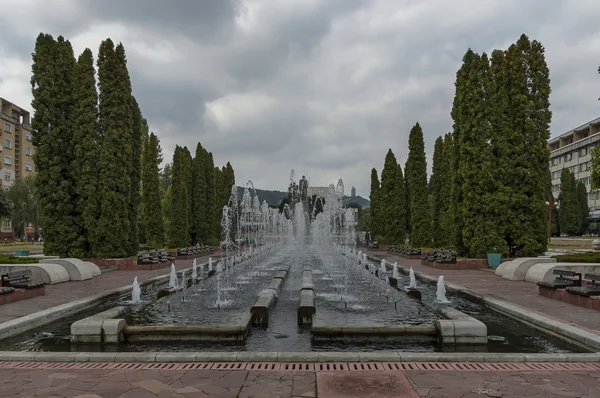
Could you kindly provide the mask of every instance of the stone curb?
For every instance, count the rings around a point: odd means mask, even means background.
[[[23,362],[27,361],[48,362],[101,362],[154,363],[225,362],[257,362],[316,363],[335,362],[341,363],[372,362],[484,362],[503,363],[507,362],[516,363],[520,362],[535,363],[557,362],[564,363],[600,363],[600,353],[533,354],[501,353],[429,353],[384,351],[380,352],[179,352],[85,352],[81,353],[73,352],[40,352],[0,351],[0,361],[5,362],[14,361]]]
[[[121,287],[116,288],[100,293],[54,307],[17,318],[0,324],[0,340],[14,336],[53,322],[65,317],[73,315],[93,307],[113,297],[118,297],[126,294],[131,291],[131,285],[126,285]],[[141,287],[165,282],[169,280],[169,274],[156,276],[140,283]],[[191,268],[183,270],[187,273]],[[200,265],[205,266],[207,262]]]
[[[446,289],[463,294],[474,300],[481,301],[487,306],[502,314],[529,324],[543,331],[548,332],[564,340],[572,340],[583,346],[595,349],[600,349],[600,335],[595,334],[585,330],[576,325],[574,325],[534,312],[504,300],[494,298],[453,283],[445,282]],[[421,272],[414,271],[416,277],[432,283],[437,283],[437,278]],[[398,268],[408,274],[409,267],[398,264]],[[371,261],[381,261],[375,256],[367,255]]]

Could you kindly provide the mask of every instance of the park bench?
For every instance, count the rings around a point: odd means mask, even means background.
[[[177,255],[180,256],[186,256],[192,253],[187,249],[189,248],[182,248],[177,250]]]
[[[6,286],[2,286],[1,288],[0,286],[0,295],[4,295],[9,294],[15,292],[15,288],[13,287]]]
[[[557,275],[553,282],[547,282],[541,281],[536,284],[540,287],[555,290],[560,289],[564,289],[570,287],[574,287],[581,286],[582,274],[572,271],[556,269],[553,271],[553,275]]]
[[[457,262],[457,254],[455,251],[449,250],[440,250],[436,252],[436,257],[435,261],[438,263],[452,264],[456,264]]]
[[[156,264],[159,262],[157,257],[153,256],[150,252],[146,251],[138,253],[138,264],[142,265],[147,264]]]
[[[28,269],[9,272],[1,277],[3,287],[11,287],[21,289],[33,289],[38,288],[44,286],[44,282],[34,281],[33,278],[32,272],[29,268]]]
[[[581,296],[587,297],[596,296],[600,296],[600,275],[587,273],[584,276],[584,280],[589,281],[585,285],[579,286],[567,287],[566,290],[569,293]]]
[[[174,256],[169,256],[169,254],[168,252],[164,250],[160,250],[158,253],[158,257],[160,262],[172,261],[176,259],[175,258]]]

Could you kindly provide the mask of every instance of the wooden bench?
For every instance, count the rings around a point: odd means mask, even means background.
[[[44,282],[33,281],[33,277],[31,269],[24,269],[26,270],[21,270],[10,272],[1,276],[2,286],[6,287],[10,287],[22,289],[33,289],[38,288],[44,286]]]
[[[569,287],[568,286],[565,290],[569,293],[585,297],[600,296],[600,275],[596,274],[587,273],[584,275],[584,279],[589,282],[584,285]]]
[[[553,275],[557,275],[554,281],[550,282],[539,282],[536,284],[540,287],[554,290],[561,289],[565,289],[571,287],[577,287],[581,286],[582,274],[577,272],[557,269],[553,270]]]

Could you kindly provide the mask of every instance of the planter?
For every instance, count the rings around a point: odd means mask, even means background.
[[[501,254],[499,253],[488,253],[487,256],[488,267],[492,269],[496,268],[500,265],[501,261]]]

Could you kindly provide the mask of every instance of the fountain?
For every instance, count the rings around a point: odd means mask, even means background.
[[[132,294],[131,303],[134,304],[139,304],[141,301],[141,290],[138,282],[137,275],[134,279],[132,286]]]
[[[177,278],[176,271],[174,263],[172,263],[171,266],[169,283],[168,287],[170,288],[177,289],[178,285],[177,284]]]
[[[437,285],[436,298],[436,303],[440,303],[445,304],[450,303],[446,297],[446,289],[444,283],[444,277],[442,274],[438,279]]]
[[[198,277],[197,270],[197,265],[196,258],[194,258],[192,264],[192,271],[191,276],[192,280],[192,284],[196,284],[196,281]]]
[[[399,274],[397,266],[397,265],[396,261],[393,265],[393,272],[392,276],[394,279],[398,279],[399,278]]]
[[[411,267],[410,266],[409,275],[409,286],[407,286],[411,289],[415,289],[417,288],[417,284],[416,279],[413,268]]]
[[[384,259],[381,260],[380,270],[380,274],[385,273],[387,271],[386,266],[386,260]]]

